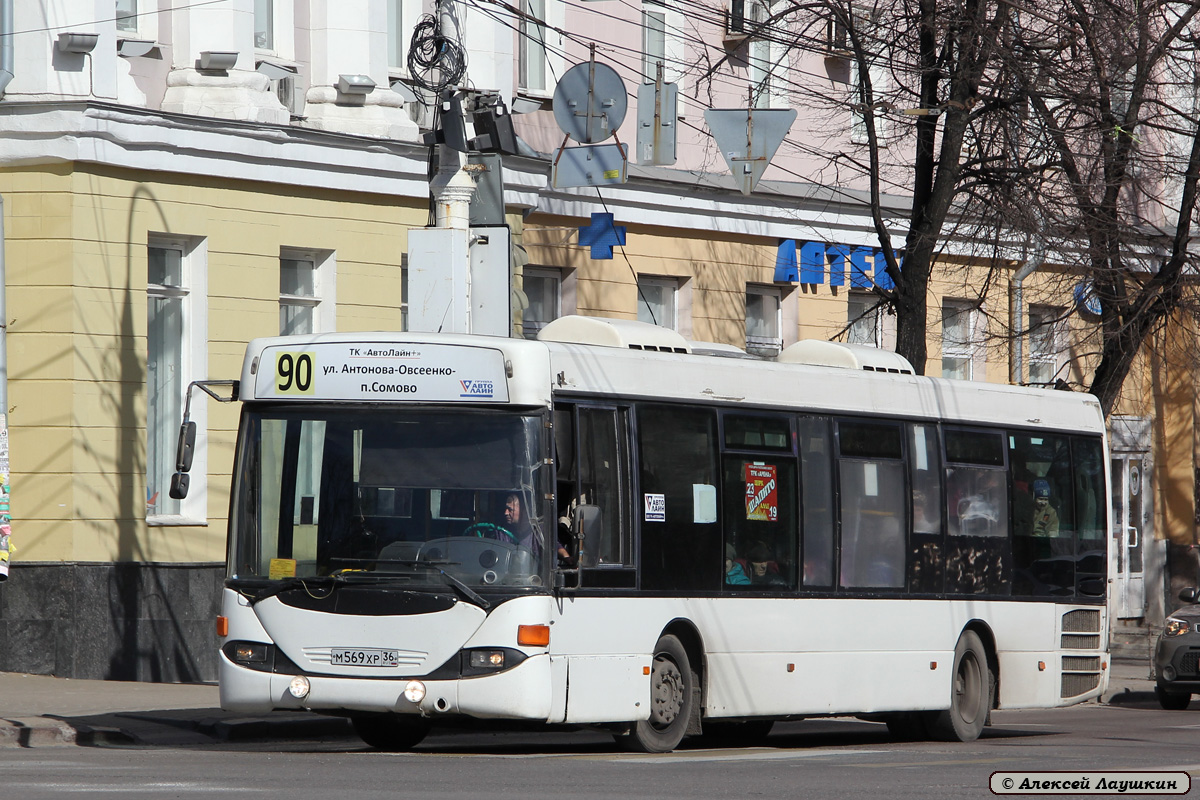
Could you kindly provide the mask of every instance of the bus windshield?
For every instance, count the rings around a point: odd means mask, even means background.
[[[244,413],[231,526],[230,577],[251,583],[334,576],[347,582],[384,580],[413,588],[542,586],[547,539],[542,489],[544,414],[489,411],[307,406],[248,410]]]

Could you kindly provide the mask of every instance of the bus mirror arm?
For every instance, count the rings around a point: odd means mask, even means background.
[[[584,504],[578,504],[574,510],[571,525],[571,529],[575,539],[575,551],[574,556],[579,567],[594,566],[595,560],[593,551],[599,531],[599,525],[601,517],[601,510],[598,505]]]
[[[197,431],[196,423],[190,420],[190,406],[193,388],[199,388],[218,402],[227,403],[239,400],[240,380],[212,380],[210,381],[194,381],[189,384],[185,394],[185,401],[183,419],[180,430],[176,453],[176,471],[172,476],[169,494],[172,499],[183,499],[187,497],[191,479],[188,474],[191,470],[194,454]],[[229,387],[229,396],[218,394],[213,387]]]

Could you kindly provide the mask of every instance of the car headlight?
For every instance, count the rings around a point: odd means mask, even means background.
[[[1165,622],[1163,634],[1166,637],[1180,636],[1189,632],[1191,627],[1189,622],[1173,617],[1168,617]]]

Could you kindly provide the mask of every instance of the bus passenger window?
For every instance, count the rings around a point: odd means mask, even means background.
[[[717,485],[717,440],[715,411],[675,406],[641,406],[637,412],[640,473],[639,495],[633,506],[642,513],[641,529],[640,577],[642,589],[718,591],[722,584],[723,546],[719,524],[696,522],[696,485]]]
[[[826,587],[833,585],[834,559],[834,523],[830,424],[828,418],[800,417],[798,421],[803,497],[803,526],[802,544],[803,564],[802,579],[805,586]]]
[[[1071,597],[1075,591],[1075,549],[1073,533],[1074,510],[1072,484],[1072,461],[1069,437],[1010,432],[1008,437],[1012,482],[1012,513],[1014,594],[1021,596]]]
[[[841,528],[841,556],[839,585],[848,588],[903,588],[905,584],[905,520],[907,508],[904,497],[905,479],[902,458],[902,436],[900,425],[842,421],[838,425]]]
[[[916,593],[940,593],[943,587],[943,564],[944,542],[942,518],[940,451],[937,426],[928,424],[914,424],[909,426],[909,474],[912,496],[912,511],[909,556],[909,591]]]
[[[726,537],[724,567],[726,588],[735,589],[757,588],[765,590],[791,588],[796,586],[796,478],[794,461],[790,458],[757,458],[741,455],[727,455],[725,459],[724,484],[725,533]]]
[[[1007,474],[1002,433],[995,431],[981,431],[946,429],[944,442],[946,455],[945,482],[945,506],[947,515],[946,564],[946,589],[948,593],[972,595],[1009,595],[1011,590]]]
[[[1075,494],[1076,548],[1075,554],[1076,572],[1076,595],[1082,597],[1104,597],[1107,583],[1106,522],[1107,509],[1105,499],[1103,446],[1099,439],[1072,437]]]

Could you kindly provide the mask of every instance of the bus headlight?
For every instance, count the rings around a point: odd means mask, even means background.
[[[469,663],[472,668],[495,669],[503,669],[505,666],[505,654],[503,650],[472,650],[470,653],[470,659]]]
[[[233,660],[239,663],[266,663],[268,654],[268,645],[259,643],[245,642],[240,642],[234,645]]]
[[[412,680],[407,684],[403,693],[405,699],[414,704],[418,704],[426,697],[426,688],[424,683],[419,680]]]
[[[1171,617],[1167,617],[1163,633],[1164,637],[1171,637],[1183,635],[1190,631],[1190,625],[1187,621]]]
[[[311,688],[309,680],[304,676],[296,676],[291,681],[289,685],[289,693],[294,697],[301,700],[307,697]]]

